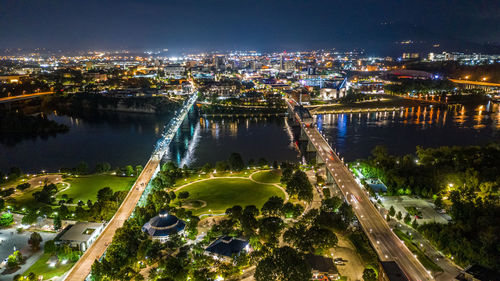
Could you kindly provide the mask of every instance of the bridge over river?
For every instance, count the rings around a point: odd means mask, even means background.
[[[117,211],[99,236],[86,251],[65,277],[65,280],[85,280],[90,274],[92,265],[96,259],[100,259],[104,254],[114,235],[117,229],[123,226],[124,222],[131,216],[135,208],[141,200],[145,198],[149,192],[150,182],[159,170],[161,160],[167,151],[169,145],[197,98],[198,92],[194,91],[184,103],[182,107],[179,109],[166,127],[166,130],[156,145],[154,151],[146,165]]]
[[[356,181],[354,177],[344,163],[313,124],[311,115],[303,108],[298,105],[292,100],[288,100],[288,105],[290,113],[289,115],[300,128],[300,135],[299,139],[307,143],[305,149],[307,153],[312,153],[316,159],[317,164],[324,164],[327,175],[327,181],[333,183],[340,191],[344,197],[352,206],[355,214],[363,229],[377,253],[381,261],[395,261],[407,276],[409,280],[421,281],[426,280],[434,280],[433,276],[427,271],[414,255],[395,234],[391,229],[385,220],[370,200],[368,192],[361,187]]]

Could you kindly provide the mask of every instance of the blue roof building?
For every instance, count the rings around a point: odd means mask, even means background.
[[[230,258],[234,255],[239,255],[242,250],[249,251],[249,242],[243,239],[229,236],[222,236],[215,241],[206,248],[205,251],[208,254],[220,258],[226,259]]]
[[[165,242],[170,235],[178,233],[181,234],[183,233],[185,226],[185,222],[179,219],[175,216],[169,214],[165,211],[161,211],[159,215],[152,218],[142,227],[142,231],[146,232],[152,239],[160,240],[160,242]]]

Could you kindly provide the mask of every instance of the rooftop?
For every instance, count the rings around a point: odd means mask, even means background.
[[[92,236],[95,230],[103,227],[103,223],[85,222],[78,222],[75,224],[70,226],[58,240],[67,241],[83,242],[87,242]]]
[[[171,215],[166,212],[162,211],[159,215],[154,217],[142,227],[142,230],[151,236],[155,237],[159,237],[166,236],[182,231],[185,227],[185,222],[179,219],[175,216]]]
[[[206,251],[223,256],[230,257],[234,254],[240,253],[249,243],[248,241],[238,238],[227,236],[222,236],[215,241],[206,248]]]

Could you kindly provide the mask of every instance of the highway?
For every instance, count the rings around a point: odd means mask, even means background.
[[[0,98],[0,103],[4,103],[13,102],[15,101],[27,99],[34,98],[42,96],[54,94],[56,92],[38,92],[40,93],[35,93],[22,95]]]
[[[368,192],[360,187],[351,173],[340,158],[332,149],[328,143],[314,126],[306,126],[295,113],[295,117],[300,122],[301,126],[316,149],[318,154],[324,162],[326,167],[339,187],[344,197],[352,205],[353,210],[361,225],[364,231],[370,240],[376,251],[380,260],[385,261],[395,260],[401,268],[406,274],[408,279],[416,281],[431,280],[435,280],[432,276],[421,264],[414,255],[394,233],[388,225],[386,221],[375,207],[370,200]]]

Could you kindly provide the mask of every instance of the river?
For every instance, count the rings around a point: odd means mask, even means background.
[[[318,125],[344,158],[349,161],[368,156],[375,145],[385,144],[391,153],[402,154],[414,152],[416,144],[426,147],[435,147],[443,145],[474,145],[500,141],[500,115],[498,105],[487,104],[479,107],[451,110],[441,110],[430,108],[414,108],[396,112],[378,113],[317,115],[316,120]],[[26,172],[55,171],[62,167],[72,167],[81,161],[86,161],[92,167],[98,162],[107,161],[114,167],[127,165],[145,164],[168,118],[145,114],[103,113],[96,115],[83,118],[75,118],[53,114],[48,118],[70,126],[69,132],[46,138],[25,139],[14,143],[0,143],[0,169],[6,171],[9,167],[16,166]],[[297,154],[292,145],[284,117],[250,118],[226,118],[222,119],[202,118],[193,110],[185,121],[171,144],[167,157],[180,165],[200,166],[207,162],[213,163],[227,159],[231,152],[239,152],[246,161],[263,157],[271,161],[297,160]]]

